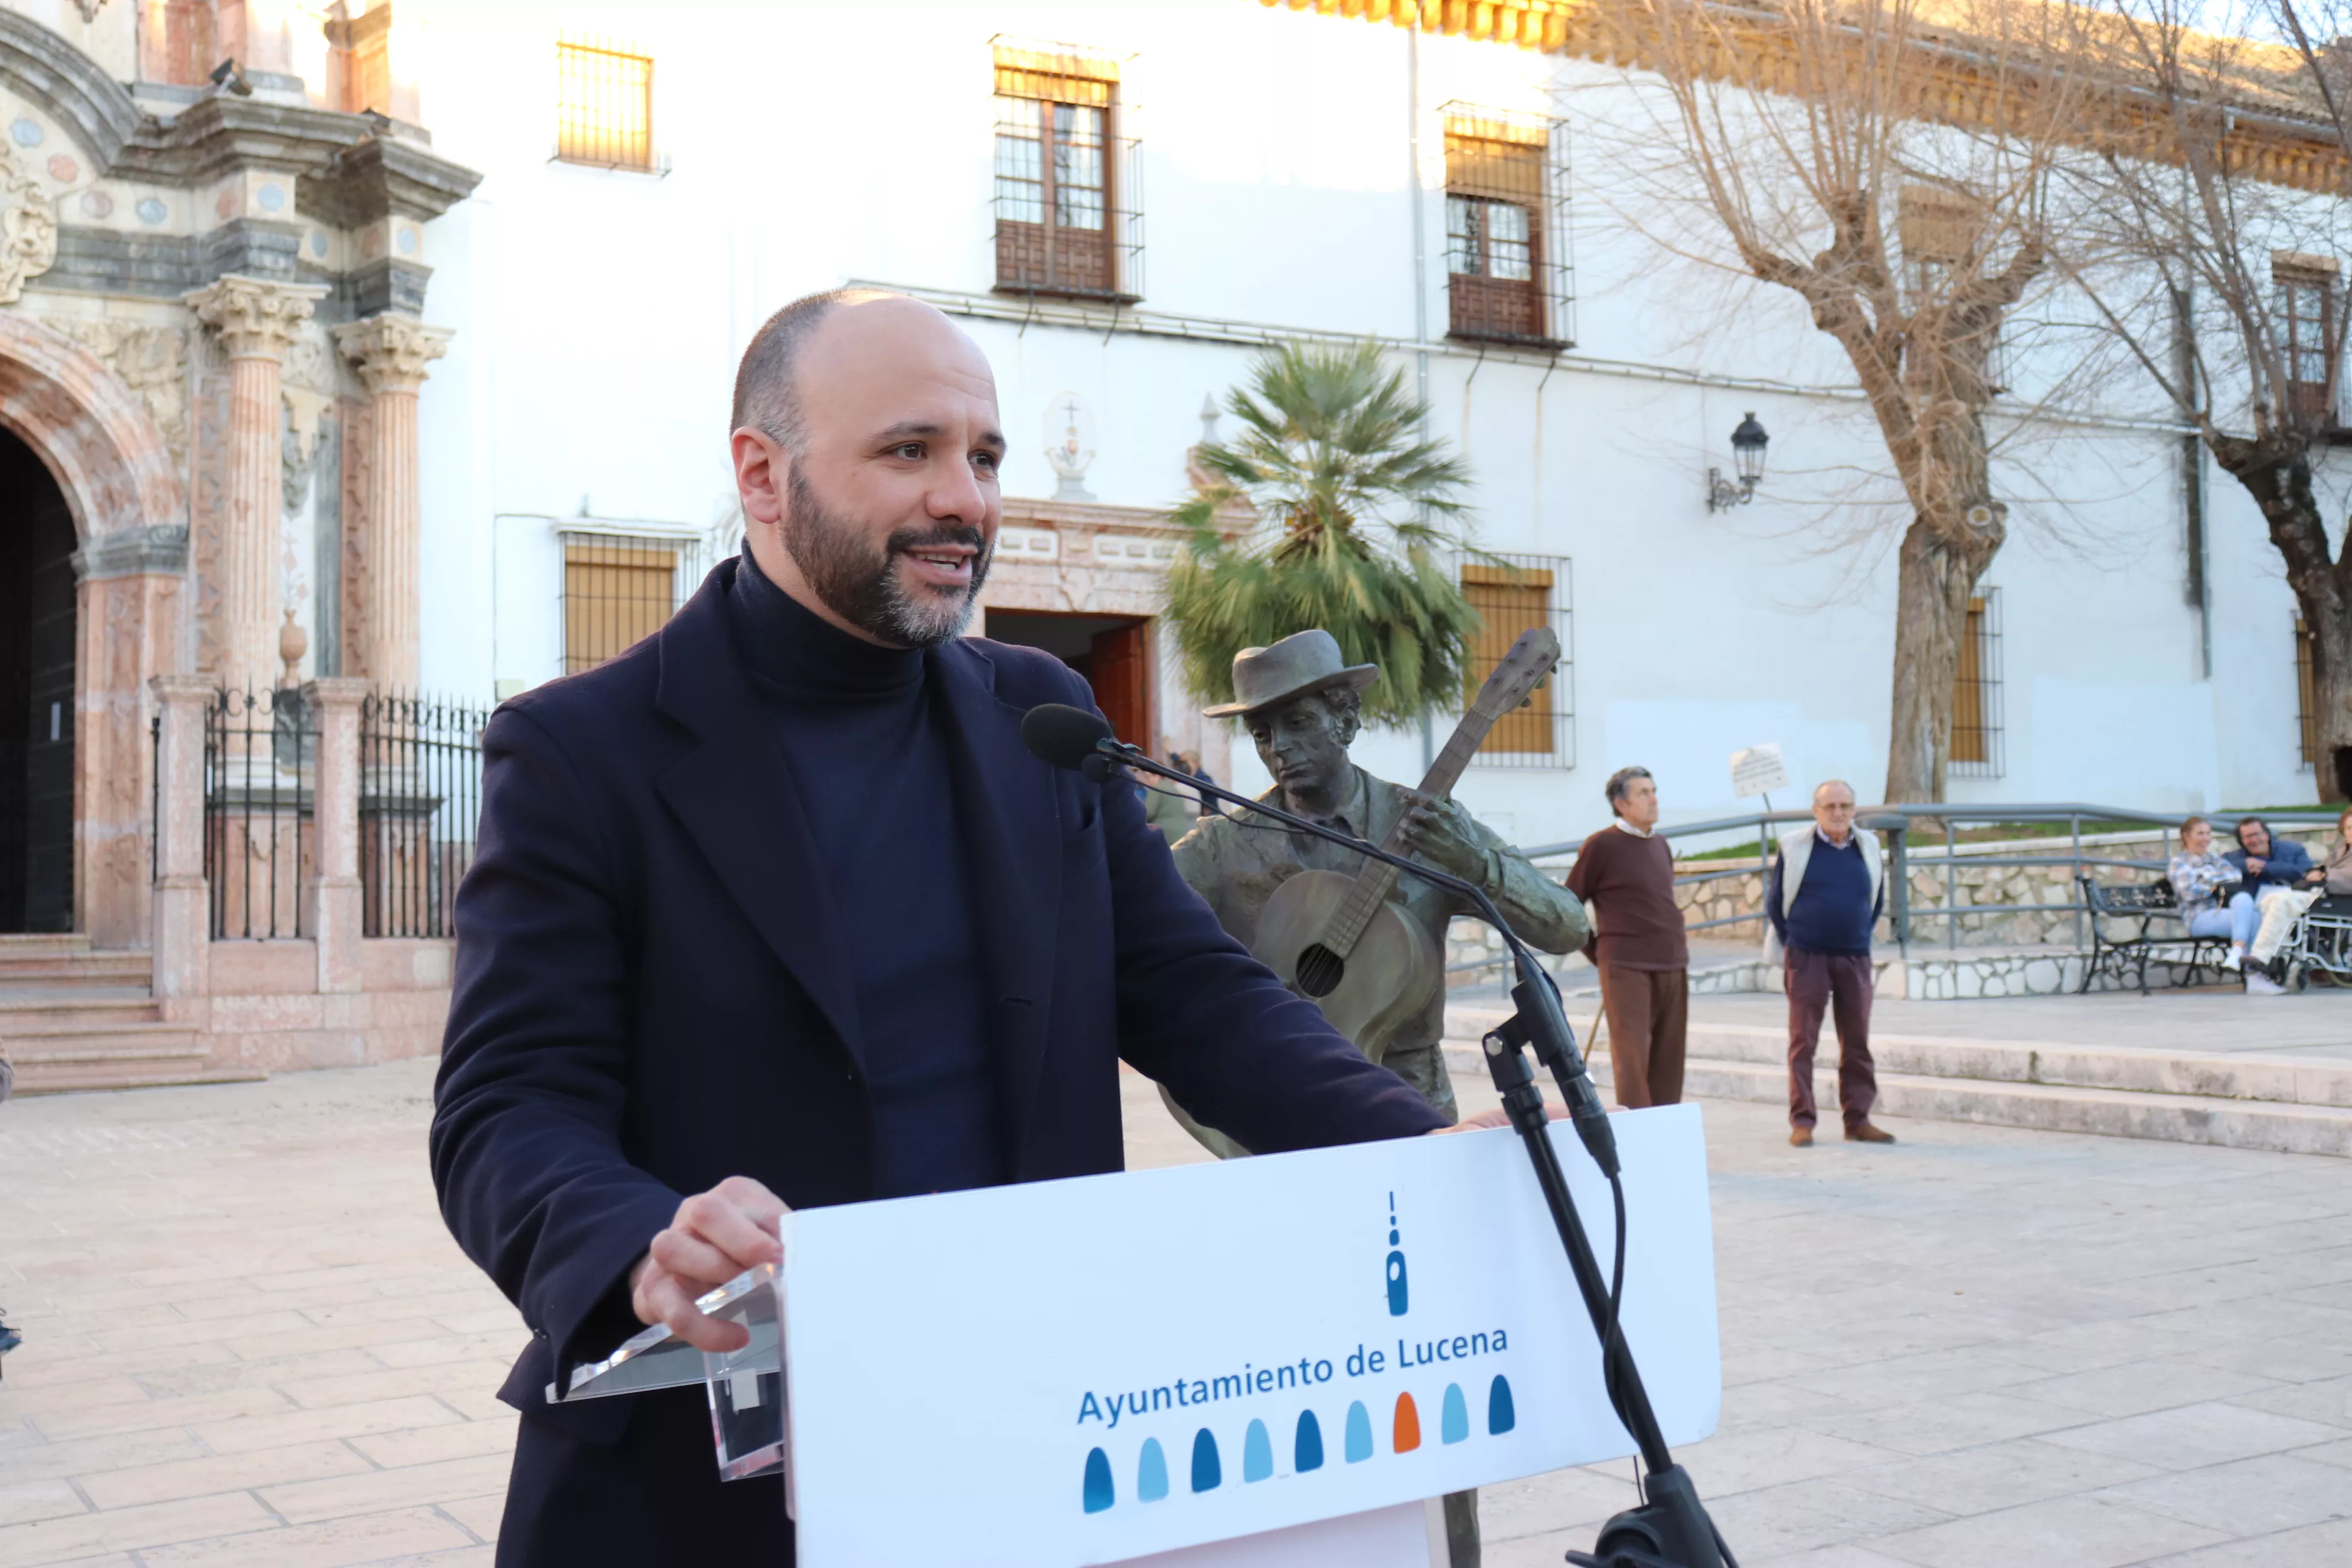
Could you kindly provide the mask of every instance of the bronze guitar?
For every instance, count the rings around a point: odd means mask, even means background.
[[[1401,873],[1391,866],[1369,861],[1360,874],[1309,869],[1294,874],[1278,887],[1261,915],[1254,953],[1296,993],[1318,1003],[1331,1024],[1377,1063],[1398,1028],[1420,1013],[1443,982],[1442,955],[1429,936],[1388,900]],[[1547,628],[1524,632],[1487,680],[1418,787],[1423,795],[1445,798],[1495,723],[1526,700],[1560,657],[1558,638]],[[1381,846],[1392,853],[1405,854],[1401,822]]]

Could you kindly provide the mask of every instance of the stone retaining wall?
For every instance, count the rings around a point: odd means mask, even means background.
[[[1951,942],[1942,913],[1949,891],[1959,911],[1958,943],[1961,948],[2075,947],[2086,945],[2087,929],[2072,908],[2051,910],[2021,910],[2019,905],[2072,904],[2078,896],[2073,864],[2040,867],[1984,865],[1979,858],[2072,856],[2072,840],[2046,838],[1960,846],[1948,863],[1944,849],[1911,850],[1906,858],[1914,953]],[[1678,882],[1675,897],[1689,926],[1737,919],[1738,923],[1707,925],[1696,934],[1719,942],[1761,942],[1765,873],[1757,858],[1676,861],[1677,878],[1715,875],[1706,882]],[[2172,841],[2169,830],[2084,836],[2082,852],[2091,859],[2157,861],[2170,857]],[[1502,943],[1479,921],[1457,920],[1448,938],[1447,966],[1501,959]],[[2319,861],[2335,835],[2332,827],[2282,832],[2304,843]],[[2150,881],[2161,873],[2152,865],[2144,872],[2093,868],[2094,879],[2114,882]],[[1480,984],[1499,973],[1491,967],[1482,973],[1453,973],[1449,984]],[[2041,985],[2023,986],[2021,973],[2018,986],[1968,994],[2048,994]],[[1892,924],[1883,918],[1875,934],[1880,944],[1893,944]],[[1547,873],[1564,877],[1564,868],[1546,867]]]

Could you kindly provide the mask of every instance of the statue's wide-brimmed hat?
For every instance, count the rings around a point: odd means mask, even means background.
[[[1268,647],[1244,649],[1234,658],[1232,672],[1236,701],[1204,708],[1205,717],[1223,717],[1251,713],[1303,695],[1344,686],[1360,692],[1380,679],[1377,664],[1345,665],[1337,640],[1320,628],[1298,632]]]

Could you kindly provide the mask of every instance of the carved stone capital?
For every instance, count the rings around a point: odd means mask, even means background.
[[[199,320],[216,332],[230,358],[255,358],[280,362],[316,304],[329,291],[322,286],[285,284],[230,273],[182,297]]]
[[[427,377],[427,363],[444,354],[452,333],[449,329],[428,326],[409,318],[389,313],[381,313],[332,329],[337,345],[344,356],[354,363],[363,385],[372,396],[390,393],[415,393]]]

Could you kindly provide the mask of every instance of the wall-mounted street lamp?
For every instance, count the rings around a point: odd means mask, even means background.
[[[1726,510],[1750,501],[1762,474],[1769,436],[1750,410],[1730,435],[1738,478],[1737,485],[1726,480],[1718,468],[1709,468],[1707,505],[1710,511]]]

